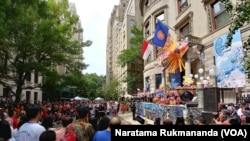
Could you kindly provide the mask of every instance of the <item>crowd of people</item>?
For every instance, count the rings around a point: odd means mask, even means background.
[[[157,119],[155,123],[159,125],[161,124],[164,125],[191,125],[189,124],[194,125],[250,125],[250,101],[245,102],[247,103],[240,103],[237,105],[236,105],[232,103],[227,104],[223,103],[219,103],[218,106],[218,111],[210,112],[207,111],[207,114],[198,113],[198,114],[192,116],[192,118],[189,117],[189,120],[192,120],[187,122],[185,118],[184,120],[184,117],[177,117],[172,121],[168,119],[165,119],[161,122],[157,122]],[[208,117],[208,114],[211,114],[211,116],[209,115]]]
[[[111,141],[110,125],[114,124],[117,125],[121,124],[121,119],[117,115],[118,102],[113,101],[108,101],[102,102],[98,101],[86,101],[88,102],[77,101],[46,102],[43,103],[39,102],[31,103],[23,101],[19,103],[16,103],[10,100],[5,103],[0,105],[0,141],[69,141],[73,140],[82,141]],[[112,115],[111,118],[106,115]]]
[[[89,101],[85,102],[77,101],[43,102],[38,102],[32,103],[24,101],[17,103],[11,100],[0,104],[0,141],[68,141],[72,140],[83,141],[111,141],[110,125],[121,125],[121,120],[118,116],[119,108],[122,115],[125,111],[126,107],[124,103],[120,103],[113,101],[102,101],[104,102]],[[210,124],[215,125],[247,125],[250,121],[249,117],[250,113],[250,102],[246,102],[248,103],[235,105],[231,104],[220,104],[219,106],[218,112],[213,113],[214,115],[209,124],[207,119],[201,114],[197,115],[193,118],[193,124],[198,125],[205,125]],[[184,117],[176,117],[174,122],[169,119],[155,119],[154,125],[186,125]],[[132,112],[132,116],[133,120],[138,120],[138,114],[136,117],[136,108],[135,101],[130,101],[130,108]],[[147,124],[145,121],[141,124]]]

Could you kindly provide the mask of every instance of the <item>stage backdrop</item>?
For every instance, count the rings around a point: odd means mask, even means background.
[[[227,40],[227,35],[224,35],[214,40],[214,52],[215,56],[216,72],[216,78],[217,86],[221,88],[230,88],[243,87],[246,85],[246,81],[245,70],[243,64],[243,58],[244,58],[241,35],[240,30],[237,30],[233,36],[233,38],[232,43],[230,47],[226,47],[225,45]]]

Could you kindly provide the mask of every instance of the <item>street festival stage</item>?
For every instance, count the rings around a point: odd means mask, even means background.
[[[153,102],[137,102],[136,109],[136,113],[141,116],[149,119],[154,120],[157,118],[159,118],[162,120],[169,119],[173,122],[176,117],[182,117],[184,116],[183,111],[185,108],[185,106],[183,102],[184,99],[186,103],[187,102],[191,101],[194,96],[196,95],[195,93],[195,89],[193,88],[179,88],[181,89],[171,90],[169,91],[167,95],[157,95],[157,93],[154,95]],[[185,97],[186,94],[193,95],[189,98],[191,99],[187,99],[190,97]],[[147,96],[149,95],[145,95],[143,96]]]

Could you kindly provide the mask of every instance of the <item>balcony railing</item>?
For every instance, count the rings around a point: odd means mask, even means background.
[[[186,38],[189,42],[189,44],[194,45],[202,45],[202,41],[201,38],[194,36],[190,35],[186,35],[188,36],[185,36],[185,40]]]

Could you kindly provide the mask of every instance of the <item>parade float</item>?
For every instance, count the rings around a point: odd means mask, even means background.
[[[163,84],[153,93],[138,93],[137,97],[139,98],[148,97],[152,98],[152,102],[138,102],[136,108],[137,106],[137,113],[140,115],[148,118],[154,120],[157,118],[163,120],[167,118],[173,120],[177,117],[184,117],[184,112],[185,104],[193,99],[196,94],[195,93],[196,88],[194,85],[193,79],[188,78],[184,75],[182,85],[179,85],[173,88],[168,89],[164,88]],[[167,41],[162,49],[158,51],[157,58],[157,63],[155,64],[155,68],[160,69],[165,73],[169,73],[170,75],[174,74],[178,72],[179,73],[186,69],[182,61],[182,58],[189,48],[187,40],[183,40],[179,42],[174,41],[172,37],[169,34]]]
[[[176,117],[182,117],[186,116],[184,114],[185,104],[189,102],[193,99],[196,94],[195,93],[195,89],[194,85],[189,87],[186,86],[182,87],[178,87],[178,88],[167,91],[166,94],[163,94],[162,91],[158,90],[153,94],[152,102],[138,102],[136,107],[138,108],[136,109],[138,114],[145,117],[149,119],[155,120],[156,118],[160,118],[161,120],[168,119],[172,120],[173,122]],[[152,96],[149,93],[148,96]],[[146,93],[145,96],[147,95]]]

